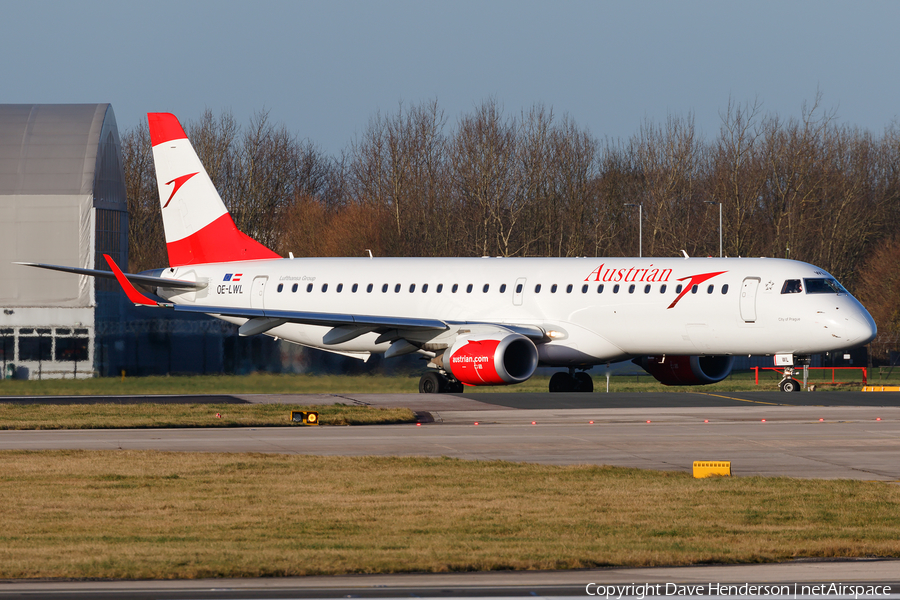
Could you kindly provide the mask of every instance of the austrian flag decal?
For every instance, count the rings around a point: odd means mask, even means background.
[[[225,275],[223,281],[226,282],[238,282],[241,280],[242,274],[243,273],[233,274],[230,273]]]

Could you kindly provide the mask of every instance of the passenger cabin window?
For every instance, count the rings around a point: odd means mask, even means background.
[[[352,293],[356,293],[358,290],[358,284],[354,283],[351,289]]]
[[[427,293],[428,288],[428,284],[427,283],[422,285],[422,293]]]
[[[489,284],[484,284],[483,289],[483,293],[487,293],[489,290]]]
[[[506,284],[501,284],[499,290],[500,294],[505,293],[507,286]]]
[[[382,291],[383,293],[387,293],[389,287],[388,284],[384,283],[382,287]]]
[[[589,285],[585,284],[582,286],[582,292],[583,294],[588,292]]]
[[[676,293],[679,294],[682,292],[683,286],[680,284],[676,286]]]
[[[343,284],[342,283],[337,285],[336,292],[338,293],[342,292],[343,286]]]
[[[326,283],[324,284],[322,284],[321,290],[323,293],[327,291],[328,287],[328,284]]]
[[[597,288],[597,292],[598,294],[603,293],[604,288],[604,284],[599,284]]]
[[[647,284],[646,286],[645,284],[644,292],[645,294],[649,294],[651,290],[651,285]]]
[[[541,289],[541,284],[536,284],[535,289],[534,288],[535,293],[540,293]]]
[[[619,284],[615,284],[613,288],[613,293],[616,294],[619,292],[620,286]]]
[[[307,293],[312,292],[313,288],[313,284],[311,283],[310,282],[307,286]]]
[[[298,290],[298,284],[296,283],[295,282],[292,286],[292,292],[296,293]]]
[[[691,288],[691,292],[692,294],[696,294],[698,290],[698,286],[697,285],[693,285]]]
[[[452,293],[456,293],[458,289],[458,284],[453,284],[451,291]]]
[[[660,293],[663,294],[665,293],[667,288],[666,284],[662,284],[660,287]]]
[[[707,291],[708,294],[712,294],[714,291],[714,285],[709,285]]]
[[[409,292],[414,294],[416,286],[415,284],[410,284],[409,288]]]
[[[818,278],[805,278],[804,281],[806,285],[806,294],[847,294],[846,290],[834,279]]]
[[[466,290],[467,293],[471,293],[473,289],[473,284],[468,284]]]
[[[367,293],[371,293],[373,290],[373,284],[371,283],[369,284],[368,284],[366,289]]]
[[[557,284],[553,284],[551,287],[551,293],[556,293],[557,289]]]
[[[282,292],[284,287],[283,284],[279,283],[277,287],[277,292],[280,293]]]
[[[727,294],[729,287],[729,285],[728,284],[724,284],[722,287],[722,291],[720,292],[724,295]]]
[[[442,284],[438,284],[436,290],[437,293],[441,293],[443,288],[443,284],[441,283]]]
[[[566,288],[566,293],[571,293],[573,289],[573,285],[572,284],[568,284]]]
[[[523,284],[519,283],[521,284],[517,284],[515,291],[517,294],[522,293],[523,289]]]
[[[794,280],[786,280],[783,285],[781,293],[785,294],[802,293],[802,284],[800,279],[796,279]]]
[[[395,283],[394,291],[395,293],[399,293],[401,289],[401,284],[397,283],[396,285]]]
[[[633,284],[631,284],[628,291],[630,295],[631,294],[634,293],[635,289],[635,285]]]

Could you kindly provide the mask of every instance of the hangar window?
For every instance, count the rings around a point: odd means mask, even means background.
[[[51,361],[52,339],[50,335],[26,336],[20,335],[25,330],[20,330],[20,334],[18,341],[18,355],[20,361]]]
[[[89,339],[86,337],[79,337],[57,337],[55,341],[55,360],[71,362],[77,361],[79,362],[88,360],[89,355],[88,348]]]

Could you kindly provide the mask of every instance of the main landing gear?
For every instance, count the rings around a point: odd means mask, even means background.
[[[421,377],[419,384],[419,393],[463,393],[464,388],[462,383],[454,379],[452,380],[442,373],[435,371],[429,371]]]
[[[570,368],[568,372],[558,372],[551,376],[549,387],[549,392],[593,392],[593,381],[589,374],[583,371],[575,372],[575,368]]]

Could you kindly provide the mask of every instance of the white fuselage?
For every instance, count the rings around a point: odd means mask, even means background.
[[[193,265],[164,270],[162,277],[209,282],[201,292],[158,291],[174,302],[209,306],[436,319],[455,325],[444,333],[429,332],[419,342],[436,346],[459,331],[459,324],[535,325],[550,333],[551,341],[539,345],[540,361],[548,365],[589,365],[644,355],[807,354],[843,349],[867,343],[875,336],[875,323],[859,302],[848,293],[782,293],[786,280],[834,279],[812,264],[780,259],[718,258],[302,258]],[[304,345],[348,353],[384,352],[390,343],[377,343],[378,333],[372,331],[340,344],[326,344],[325,337],[332,327],[286,323],[266,333]],[[241,325],[248,319],[226,318]]]

